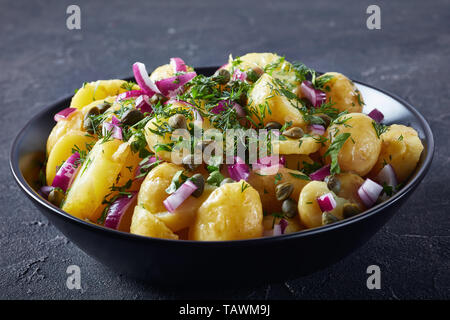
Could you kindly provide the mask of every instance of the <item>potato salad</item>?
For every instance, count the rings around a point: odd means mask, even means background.
[[[134,81],[114,80],[100,80],[83,84],[75,93],[69,105],[54,116],[56,123],[47,139],[46,158],[40,195],[59,208],[80,219],[109,228],[144,236],[180,240],[219,241],[248,239],[283,235],[338,222],[357,215],[394,195],[409,178],[417,166],[423,147],[415,129],[401,124],[384,125],[382,112],[375,108],[363,114],[364,98],[354,83],[343,74],[332,72],[321,74],[299,62],[291,62],[274,53],[251,53],[238,57],[232,57],[211,76],[199,74],[180,58],[171,58],[170,62],[151,71],[141,61],[133,64]]]

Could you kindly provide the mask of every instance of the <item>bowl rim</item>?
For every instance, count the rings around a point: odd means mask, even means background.
[[[215,247],[233,246],[237,245],[241,246],[262,245],[268,242],[287,241],[319,234],[344,227],[350,224],[356,223],[380,212],[399,201],[415,188],[425,176],[431,165],[435,149],[435,144],[433,134],[430,126],[423,115],[418,112],[412,105],[395,94],[360,81],[351,79],[355,83],[360,84],[380,92],[392,98],[407,108],[422,125],[424,133],[424,140],[426,143],[426,155],[421,166],[413,178],[397,193],[386,201],[379,204],[371,208],[356,216],[342,220],[336,223],[331,224],[284,235],[247,239],[243,240],[209,241],[181,240],[157,238],[133,234],[105,227],[88,222],[75,217],[46,201],[27,183],[20,170],[19,165],[19,147],[25,134],[30,126],[39,118],[51,109],[68,101],[73,96],[68,96],[58,100],[37,113],[22,127],[14,139],[10,151],[9,163],[11,171],[16,182],[24,193],[35,203],[49,211],[65,219],[70,223],[76,223],[81,227],[90,229],[94,231],[104,232],[106,236],[119,237],[135,241],[144,241],[153,242],[157,244],[186,246]],[[219,67],[214,66],[212,67],[202,67],[194,68],[198,71],[210,69],[216,69]],[[128,80],[133,78],[129,77],[123,80]]]

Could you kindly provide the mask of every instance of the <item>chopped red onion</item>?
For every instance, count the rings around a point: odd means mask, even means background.
[[[146,93],[142,90],[130,90],[132,91],[127,91],[122,93],[117,96],[116,101],[124,100],[127,99],[141,96],[142,95]]]
[[[379,123],[384,119],[384,114],[382,112],[375,108],[367,115],[374,120]]]
[[[187,179],[178,189],[167,198],[163,201],[163,203],[165,207],[169,212],[173,213],[198,187],[191,181]]]
[[[190,72],[171,77],[163,79],[156,82],[156,85],[162,95],[170,97],[174,97],[181,93],[183,89],[185,84],[187,83],[197,75],[195,72]]]
[[[38,190],[38,194],[40,194],[43,198],[48,199],[49,193],[55,188],[51,186],[43,186]]]
[[[284,234],[287,227],[289,223],[284,219],[281,219],[279,222],[280,227],[281,229],[281,233]]]
[[[59,188],[66,192],[71,185],[76,174],[78,167],[79,167],[77,163],[80,158],[79,152],[74,152],[63,164],[58,170],[52,183],[52,187]]]
[[[386,164],[380,171],[376,177],[376,181],[381,184],[385,184],[394,188],[398,185],[398,181],[394,169],[390,164]]]
[[[103,122],[102,127],[102,132],[103,136],[106,136],[110,131],[111,133],[111,137],[115,138],[116,139],[121,140],[123,139],[122,130],[120,127],[120,122],[113,114],[111,121],[112,122]]]
[[[174,71],[174,73],[183,72],[187,72],[187,68],[185,63],[182,58],[177,57],[173,57],[175,58],[170,58],[170,64],[172,67]]]
[[[330,165],[327,165],[310,174],[309,177],[312,179],[310,180],[318,181],[322,181],[324,180],[326,176],[330,175]]]
[[[249,167],[240,157],[236,156],[237,157],[234,157],[235,162],[234,164],[230,164],[227,166],[230,177],[231,178],[236,181],[244,180],[247,181],[249,177],[250,173],[250,169]]]
[[[337,205],[332,193],[331,192],[326,194],[321,196],[322,197],[317,198],[317,202],[322,212],[326,212],[325,211],[329,212],[336,208],[336,204]]]
[[[363,184],[362,184],[358,190],[358,195],[368,209],[374,205],[383,189],[383,187],[375,182],[368,178],[367,178]]]
[[[316,124],[312,124],[314,125],[309,126],[310,131],[312,134],[323,135],[325,132],[325,130],[324,126]]]
[[[72,114],[76,111],[77,111],[77,108],[65,108],[54,115],[54,120],[57,122],[61,120],[65,120],[69,119]]]
[[[135,103],[137,111],[138,110],[142,112],[143,113],[152,113],[153,111],[153,109],[152,109],[149,97],[146,95],[141,95],[137,97]]]
[[[246,72],[244,72],[238,69],[235,69],[232,76],[232,80],[235,81],[237,80],[244,81],[246,80],[247,76]]]
[[[283,234],[281,225],[279,224],[275,224],[273,230],[273,234],[271,235],[276,236],[281,235]]]
[[[137,62],[133,64],[133,70],[134,76],[139,86],[147,95],[151,96],[155,93],[161,93],[157,86],[156,85],[150,78],[144,64],[139,62]]]
[[[104,225],[106,227],[117,230],[123,217],[135,198],[138,192],[131,192],[131,196],[125,195],[120,197],[113,202],[108,209]]]
[[[281,167],[285,166],[285,156],[283,155],[279,156],[275,155],[270,155],[272,156],[266,156],[262,158],[258,159],[256,163],[252,164],[252,169],[254,170],[258,170],[276,165],[278,165]]]
[[[145,163],[141,163],[136,167],[135,174],[135,178],[141,174],[141,169],[146,166],[150,165],[155,162],[157,161],[156,157],[152,156],[154,157],[150,157]],[[143,176],[142,178],[139,179],[143,179]]]
[[[241,118],[246,117],[246,113],[244,110],[242,106],[235,102],[233,102],[229,100],[222,100],[218,102],[218,103],[215,107],[211,109],[211,113],[218,114],[224,111],[230,107],[234,109],[235,110],[237,115]]]
[[[323,104],[326,100],[326,94],[322,91],[315,89],[310,81],[304,80],[301,84],[300,88],[302,95],[306,97],[314,107],[318,107]]]

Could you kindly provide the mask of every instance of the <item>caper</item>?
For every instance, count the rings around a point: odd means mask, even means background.
[[[96,116],[100,114],[100,112],[98,108],[96,107],[92,107],[87,113],[84,118],[83,123],[83,127],[88,133],[93,134],[95,133],[94,123],[92,120],[91,116]]]
[[[326,129],[330,124],[332,120],[329,116],[325,114],[320,114],[322,115],[317,116],[322,119],[324,123],[323,124]]]
[[[187,128],[186,119],[184,115],[180,114],[176,114],[170,117],[168,122],[171,127],[175,129],[185,129]]]
[[[325,225],[337,222],[339,219],[329,212],[324,211],[322,215],[322,225]]]
[[[302,129],[298,127],[293,127],[289,129],[284,131],[282,134],[287,137],[289,138],[296,139],[301,139],[299,138],[303,137],[304,133]]]
[[[212,75],[212,80],[220,84],[225,84],[229,82],[230,80],[230,74],[227,70],[222,68],[222,69],[217,70],[213,76]]]
[[[235,181],[233,179],[229,178],[225,178],[220,184],[220,186],[222,186],[228,183],[234,183]]]
[[[259,67],[255,67],[253,68],[247,72],[247,79],[252,82],[254,83],[255,82],[261,77],[264,72],[264,70]]]
[[[65,196],[63,192],[59,189],[58,188],[54,188],[49,194],[48,197],[48,201],[58,207],[60,207],[60,206],[63,201]]]
[[[288,182],[283,183],[279,184],[276,187],[275,192],[277,200],[282,201],[283,201],[289,198],[292,193],[294,188],[292,184]]]
[[[289,218],[293,218],[298,212],[297,204],[294,200],[290,199],[287,199],[283,201],[282,206],[282,211],[285,216]]]
[[[358,205],[353,203],[345,203],[343,207],[343,217],[345,218],[349,218],[354,216],[362,212]]]
[[[100,113],[101,114],[102,114],[111,107],[112,104],[106,101],[105,101],[95,107],[99,108],[98,109]]]
[[[193,154],[189,154],[182,159],[182,163],[188,170],[193,171],[198,168],[199,164],[196,164],[195,162],[195,158]]]
[[[197,198],[201,196],[204,190],[205,182],[204,177],[200,174],[195,174],[190,178],[188,179],[192,182],[197,186],[197,188],[192,194],[192,196],[197,197]]]
[[[169,99],[164,96],[160,94],[156,93],[150,98],[150,103],[153,105],[155,105],[159,103],[162,104]]]
[[[265,125],[265,129],[270,130],[279,130],[283,127],[282,126],[280,123],[273,121],[274,122],[270,122]]]
[[[331,176],[327,176],[324,180],[327,184],[328,189],[336,194],[340,193],[341,185],[340,179],[333,175],[329,175]]]
[[[145,118],[145,116],[138,110],[134,109],[130,109],[123,113],[122,117],[121,115],[121,120],[122,124],[130,126],[132,126]]]

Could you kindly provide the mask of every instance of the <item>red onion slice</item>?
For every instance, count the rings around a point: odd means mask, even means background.
[[[384,114],[382,112],[375,108],[367,115],[374,120],[379,123],[384,119]]]
[[[322,181],[326,178],[325,177],[330,175],[330,165],[327,165],[310,174],[309,177],[312,179],[310,180],[318,181]]]
[[[157,86],[156,85],[150,78],[144,64],[139,62],[137,62],[133,64],[133,70],[134,76],[139,86],[147,95],[151,96],[155,93],[161,93]]]
[[[326,194],[321,196],[322,197],[317,198],[317,202],[322,212],[326,212],[325,211],[329,212],[336,208],[336,202],[331,192]]]
[[[235,102],[231,102],[230,100],[222,100],[218,102],[217,106],[211,109],[211,112],[215,114],[219,114],[229,108],[233,108],[240,119],[246,117],[246,113],[242,106],[239,104]]]
[[[235,69],[232,76],[232,80],[235,81],[237,80],[244,81],[246,80],[247,76],[246,72],[244,72],[238,69]]]
[[[319,90],[314,88],[311,82],[306,80],[302,82],[300,88],[302,95],[306,97],[314,107],[318,107],[323,104],[326,100],[326,94],[323,92]]]
[[[186,180],[178,189],[167,198],[163,201],[163,203],[165,207],[168,211],[172,213],[197,189],[197,187],[192,181],[188,180]]]
[[[376,180],[381,184],[385,184],[394,188],[398,185],[398,181],[393,167],[389,164],[386,164],[380,171],[377,176]]]
[[[131,98],[138,97],[146,93],[142,90],[130,90],[132,91],[127,91],[122,93],[117,96],[116,101],[125,100]]]
[[[48,199],[49,193],[55,188],[51,186],[43,186],[38,190],[38,194],[40,194],[43,198]]]
[[[141,95],[137,97],[135,103],[137,111],[138,110],[142,112],[143,113],[152,113],[153,111],[153,109],[152,109],[149,97],[146,95]]]
[[[182,58],[176,57],[172,57],[174,58],[170,58],[170,64],[172,67],[174,71],[174,73],[183,72],[187,72],[187,67],[185,63]]]
[[[279,223],[281,229],[281,233],[284,234],[286,229],[288,225],[288,223],[285,219],[281,219]]]
[[[131,192],[131,196],[125,195],[120,197],[114,201],[108,209],[104,225],[106,227],[117,230],[123,217],[135,198],[138,192]]]
[[[252,169],[255,170],[259,170],[265,168],[271,167],[277,165],[281,167],[285,166],[285,156],[283,155],[279,156],[273,155],[269,156],[268,156],[258,159],[256,163],[252,164]]]
[[[55,177],[52,183],[52,187],[59,188],[66,192],[71,185],[75,176],[78,166],[77,162],[79,161],[80,157],[79,153],[75,152],[69,157],[59,169],[55,176]]]
[[[116,139],[121,140],[123,139],[122,130],[119,125],[120,125],[120,121],[113,115],[111,121],[112,122],[103,122],[102,127],[102,132],[103,136],[109,135],[108,134],[108,132],[111,132],[111,137],[115,138]]]
[[[155,162],[157,161],[156,157],[150,157],[146,162],[141,164],[136,167],[135,174],[135,178],[141,174],[141,171],[142,167],[150,165]],[[144,179],[144,177],[142,177],[138,179]]]
[[[325,130],[324,126],[316,124],[312,124],[314,125],[309,126],[310,131],[312,134],[323,135],[325,132]]]
[[[197,75],[195,72],[186,73],[172,77],[162,79],[156,82],[156,86],[157,86],[161,94],[165,96],[174,97],[183,90],[183,86],[187,83]]]
[[[231,178],[236,181],[244,180],[247,181],[249,177],[250,173],[250,169],[249,167],[240,157],[236,156],[237,157],[234,157],[235,162],[234,164],[230,164],[227,166],[228,172]]]
[[[271,235],[276,236],[281,235],[283,234],[281,225],[279,224],[275,224],[273,230],[273,234]]]
[[[54,120],[57,122],[61,120],[65,120],[69,119],[74,112],[77,111],[77,108],[65,108],[54,115]]]
[[[383,189],[383,187],[375,182],[368,178],[367,178],[363,184],[362,184],[358,190],[358,195],[368,209],[374,205]]]

